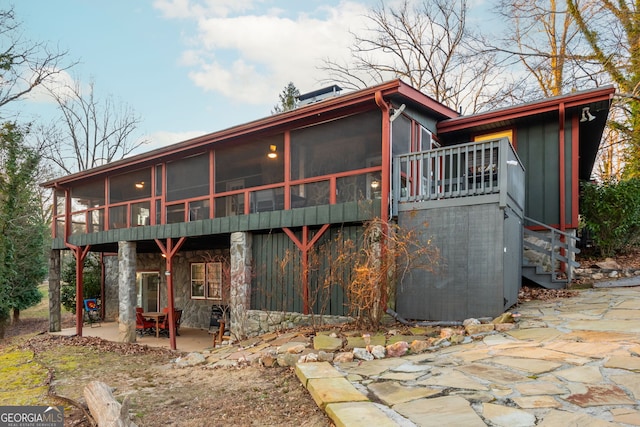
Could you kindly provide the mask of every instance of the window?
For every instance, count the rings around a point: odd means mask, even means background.
[[[293,180],[330,175],[360,169],[367,167],[365,159],[381,156],[382,137],[381,124],[381,111],[377,109],[374,111],[342,118],[312,126],[291,131],[291,176]]]
[[[209,194],[209,153],[205,153],[182,159],[167,163],[166,168],[166,195],[165,197],[168,202],[205,196]]]
[[[151,177],[151,168],[145,168],[139,170],[119,175],[113,176],[109,178],[109,202],[113,204],[135,200],[145,199],[151,197],[151,187],[150,183]]]
[[[207,263],[195,263],[191,264],[191,299],[201,299],[222,300],[222,262],[209,262]]]
[[[474,142],[479,142],[492,140],[496,139],[500,139],[505,137],[509,139],[509,140],[513,145],[513,130],[511,129],[485,134],[477,135],[473,138]]]

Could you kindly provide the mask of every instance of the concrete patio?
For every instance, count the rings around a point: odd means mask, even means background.
[[[208,334],[207,330],[202,329],[181,327],[179,331],[180,335],[176,337],[176,341],[177,351],[184,352],[202,351],[206,349],[211,349],[212,345],[212,336]],[[99,325],[92,325],[84,324],[82,335],[86,337],[96,337],[115,342],[119,341],[118,336],[118,322],[103,322]],[[136,343],[153,347],[170,348],[170,340],[165,336],[161,336],[157,338],[155,335],[145,335],[141,336],[136,334]],[[50,333],[53,335],[71,336],[76,335],[76,328],[65,328],[61,332]]]

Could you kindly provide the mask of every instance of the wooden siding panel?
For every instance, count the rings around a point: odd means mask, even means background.
[[[397,292],[397,310],[400,315],[408,319],[431,320],[437,321],[462,320],[468,317],[496,316],[503,311],[503,260],[503,236],[501,231],[503,216],[503,212],[496,203],[479,205],[418,210],[411,212],[400,212],[399,225],[404,228],[418,228],[426,221],[430,224],[423,237],[429,239],[441,252],[441,261],[433,273],[416,269],[405,276]]]
[[[525,167],[525,184],[526,190],[525,215],[548,224],[557,224],[559,220],[559,199],[558,172],[559,168],[558,137],[558,123],[548,123],[544,125],[540,124],[517,128],[518,142],[518,153]]]
[[[251,295],[251,308],[256,309],[303,312],[302,289],[302,263],[301,252],[290,238],[283,232],[264,234],[255,234],[253,249],[255,269]],[[345,315],[348,308],[344,286],[350,278],[351,269],[346,267],[346,274],[342,280],[332,281],[326,280],[332,267],[330,262],[331,254],[336,254],[338,249],[335,242],[338,237],[355,239],[361,239],[361,226],[336,227],[327,231],[319,240],[309,254],[310,263],[309,282],[311,311],[316,314]],[[302,236],[300,232],[295,232],[299,240]],[[309,239],[318,231],[313,230]]]

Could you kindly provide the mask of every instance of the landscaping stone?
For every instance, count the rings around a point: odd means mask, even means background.
[[[335,354],[333,361],[335,363],[345,363],[352,362],[354,358],[354,356],[352,352],[343,352]]]
[[[369,400],[353,386],[349,381],[344,378],[330,377],[332,378],[321,378],[308,380],[307,385],[307,389],[319,407],[324,409],[325,406],[332,403],[351,402],[363,402]]]
[[[552,396],[523,396],[519,397],[515,397],[512,399],[520,408],[527,409],[552,408],[557,408],[562,407],[562,404]]]
[[[373,360],[374,356],[368,351],[364,348],[354,348],[353,351],[353,355],[355,359],[364,360]]]
[[[494,331],[495,327],[493,323],[488,323],[486,324],[471,324],[466,326],[465,329],[468,335],[475,335],[483,333],[486,333]]]
[[[386,357],[386,349],[384,346],[380,345],[373,345],[375,346],[371,346],[370,353],[377,359],[382,359]]]
[[[490,421],[492,425],[506,427],[524,427],[535,426],[536,418],[533,414],[517,409],[490,403],[483,403],[482,408],[482,414],[485,419]]]
[[[291,341],[283,344],[279,346],[277,350],[278,354],[286,353],[290,353],[297,354],[302,352],[306,347],[305,345],[295,341]]]
[[[583,386],[581,385],[577,387],[570,385],[571,395],[565,398],[567,401],[582,407],[600,406],[609,405],[624,405],[635,404],[636,402],[628,397],[626,393],[618,386],[610,384],[588,384]]]
[[[327,405],[325,409],[329,417],[336,423],[336,427],[369,427],[373,426],[380,427],[395,427],[399,426],[373,403],[369,402],[347,402],[345,403],[332,403]]]
[[[610,368],[624,369],[629,371],[640,372],[640,357],[630,357],[614,356],[606,360],[603,367]]]
[[[431,342],[430,341],[422,340],[413,340],[410,345],[410,349],[412,353],[421,353],[427,351],[430,346],[431,346]]]
[[[390,382],[381,382],[370,384],[368,388],[379,400],[389,406],[392,406],[396,404],[431,396],[440,393],[440,390],[421,387],[414,387],[404,386],[395,382],[388,381]]]
[[[316,350],[320,350],[328,352],[333,352],[338,350],[342,348],[343,344],[342,338],[334,337],[327,335],[316,335],[313,340],[313,348]]]
[[[176,367],[182,368],[187,367],[200,365],[206,363],[205,356],[198,352],[192,352],[184,357],[180,357],[176,359],[175,363]]]
[[[398,357],[402,356],[406,354],[409,348],[408,342],[404,341],[399,341],[386,347],[387,355],[390,357]]]
[[[457,396],[447,396],[443,397],[418,399],[396,405],[392,408],[409,419],[419,426],[454,426],[477,427],[486,427],[486,425],[471,407],[468,401],[461,397]]]
[[[289,366],[295,366],[298,361],[300,356],[296,354],[286,353],[281,353],[283,354],[278,354],[277,359],[278,366],[284,367]]]

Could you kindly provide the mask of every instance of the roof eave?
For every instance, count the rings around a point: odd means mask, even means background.
[[[462,130],[485,125],[498,121],[511,120],[542,113],[559,110],[561,104],[564,104],[565,108],[569,108],[593,102],[610,101],[613,97],[616,89],[612,86],[606,86],[601,88],[581,92],[572,94],[564,95],[524,104],[483,113],[449,119],[438,123],[437,128],[439,134]]]
[[[380,92],[385,98],[397,94],[424,106],[433,113],[439,115],[440,119],[456,117],[459,113],[440,104],[431,98],[398,79],[387,82],[361,90],[330,98],[295,109],[259,119],[219,131],[207,134],[113,162],[109,164],[51,180],[40,185],[46,188],[60,187],[77,180],[100,176],[128,165],[143,163],[153,163],[185,151],[196,151],[202,147],[226,140],[283,126],[293,122],[300,121],[332,111],[353,108],[359,105],[371,102],[375,103],[375,93]]]

